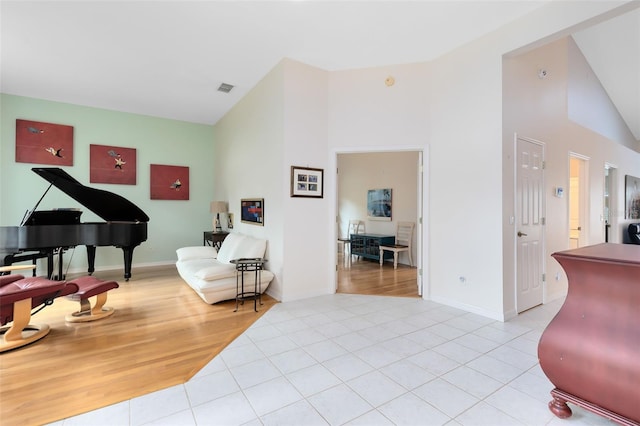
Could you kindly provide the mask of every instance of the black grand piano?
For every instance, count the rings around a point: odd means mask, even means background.
[[[103,190],[88,187],[83,185],[63,170],[59,168],[32,168],[34,172],[51,183],[34,208],[26,214],[20,226],[0,227],[0,260],[4,265],[47,257],[48,277],[53,277],[54,254],[59,255],[58,268],[58,279],[63,279],[62,268],[62,253],[68,248],[83,245],[87,246],[88,274],[94,273],[96,246],[113,246],[122,248],[124,255],[124,278],[128,281],[131,276],[133,249],[147,239],[147,224],[149,217],[133,203],[119,195]],[[77,209],[64,209],[41,211],[36,210],[38,205],[52,186],[55,186],[107,222],[85,223],[80,222],[81,211]]]

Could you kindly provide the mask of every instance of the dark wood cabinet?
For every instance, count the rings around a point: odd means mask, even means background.
[[[379,261],[379,245],[391,245],[395,244],[395,236],[382,235],[378,234],[351,234],[350,239],[350,254],[353,256],[357,255],[369,259],[373,259]],[[384,252],[384,260],[393,260],[393,252]]]
[[[570,417],[572,413],[567,404],[569,402],[625,425],[640,425],[640,246],[635,245],[606,243],[556,253],[552,255],[562,266],[568,277],[568,293],[563,306],[542,334],[538,347],[538,354],[541,368],[555,387],[551,392],[553,398],[549,405],[550,410],[560,418]]]

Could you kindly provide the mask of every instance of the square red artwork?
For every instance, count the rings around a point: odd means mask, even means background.
[[[150,198],[161,200],[189,200],[189,167],[151,164],[150,167]]]
[[[90,144],[90,183],[97,183],[136,185],[136,174],[137,154],[136,149],[102,145],[98,145]]]
[[[73,166],[73,138],[74,128],[68,125],[56,124],[18,119],[16,121],[16,149],[15,162],[69,166]]]

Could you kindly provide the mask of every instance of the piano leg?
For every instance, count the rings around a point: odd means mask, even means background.
[[[59,248],[59,254],[58,273],[58,280],[62,281],[66,278],[64,274],[63,275],[63,270],[64,266],[63,259],[64,248],[60,247],[62,248]]]
[[[86,247],[87,251],[88,269],[88,275],[92,275],[92,274],[95,270],[95,262],[96,246],[91,245],[87,245]]]
[[[124,257],[124,277],[127,282],[131,276],[132,261],[133,253],[135,246],[128,246],[126,247],[121,247],[123,251]],[[87,245],[88,273],[90,276],[95,270],[95,262],[96,246]]]
[[[64,275],[62,272],[64,268],[64,262],[62,258],[62,253],[63,255],[65,249],[62,247],[57,247],[59,248],[52,249],[47,252],[47,276],[50,280],[59,281],[64,280]],[[53,263],[54,265],[53,257],[56,253],[58,256],[58,275],[53,275]]]
[[[47,278],[52,280],[53,276],[54,258],[54,253],[53,249],[49,249],[46,251],[47,263]]]
[[[130,246],[124,247],[124,246],[120,248],[122,248],[124,256],[124,266],[125,270],[124,277],[127,282],[131,276],[132,261],[133,253],[135,246]]]

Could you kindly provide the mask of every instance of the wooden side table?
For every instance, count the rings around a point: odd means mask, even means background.
[[[203,246],[212,246],[219,250],[220,250],[221,245],[224,240],[229,234],[228,232],[221,232],[203,231]]]
[[[264,266],[266,260],[261,258],[242,258],[231,260],[231,263],[236,265],[236,307],[234,312],[237,312],[239,303],[240,302],[244,303],[245,300],[254,300],[254,309],[257,313],[257,302],[259,301],[262,306],[261,295],[261,272]],[[245,273],[250,273],[254,272],[254,286],[253,291],[245,290]]]

